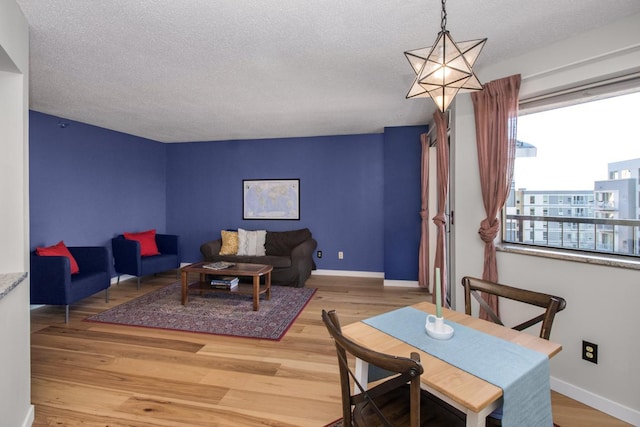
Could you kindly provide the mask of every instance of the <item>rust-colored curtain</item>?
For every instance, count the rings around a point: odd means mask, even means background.
[[[443,307],[449,307],[446,296],[448,286],[446,264],[446,217],[445,212],[449,183],[449,148],[447,132],[448,128],[447,119],[443,113],[438,110],[433,115],[437,133],[437,157],[436,161],[437,167],[437,195],[438,211],[433,221],[437,228],[436,252],[434,263],[434,276],[435,274],[435,268],[440,268],[441,274],[441,302]],[[432,295],[432,300],[435,304],[435,287]],[[433,282],[435,286],[435,278]]]
[[[428,218],[429,214],[428,209],[429,181],[428,182],[429,172],[429,140],[427,134],[425,133],[420,135],[422,151],[421,156],[421,209],[420,213],[421,219],[421,236],[419,250],[419,280],[418,278],[419,287],[426,288],[429,286],[429,244]]]
[[[484,243],[484,259],[483,280],[498,282],[498,275],[494,240],[499,230],[498,212],[503,206],[508,196],[513,175],[513,167],[515,158],[518,109],[518,97],[521,80],[520,74],[485,83],[483,90],[471,94],[475,115],[476,136],[481,189],[486,216],[481,222],[479,231],[480,237]],[[482,295],[492,309],[499,315],[497,296]],[[485,311],[480,309],[480,318],[489,319]]]

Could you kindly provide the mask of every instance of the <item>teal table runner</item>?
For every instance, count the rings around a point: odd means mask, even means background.
[[[367,319],[363,322],[379,330],[501,388],[503,392],[503,408],[502,426],[507,427],[515,426],[520,427],[530,427],[553,426],[550,396],[549,373],[549,363],[546,355],[502,339],[453,322],[444,321],[454,328],[454,336],[448,340],[436,340],[427,335],[424,329],[427,313],[411,307],[406,307]]]

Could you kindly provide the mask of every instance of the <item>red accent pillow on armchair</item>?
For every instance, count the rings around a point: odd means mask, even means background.
[[[46,247],[36,247],[36,254],[40,256],[65,256],[69,258],[70,262],[70,270],[71,274],[75,274],[79,272],[79,267],[76,261],[62,240],[57,244],[52,246]]]
[[[147,231],[135,233],[129,233],[127,232],[123,233],[125,239],[138,241],[140,244],[141,252],[141,256],[148,256],[159,255],[160,253],[158,250],[155,238],[156,230],[152,229]]]

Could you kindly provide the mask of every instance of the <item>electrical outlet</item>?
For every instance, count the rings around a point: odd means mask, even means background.
[[[344,258],[344,254],[343,251],[339,251],[338,254],[338,259],[342,260]]]
[[[598,356],[598,345],[582,340],[582,359],[597,364]]]
[[[316,256],[317,254],[317,258],[322,258],[322,251],[320,250],[318,250]]]

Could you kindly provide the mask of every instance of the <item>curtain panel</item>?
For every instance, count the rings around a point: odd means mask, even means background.
[[[429,215],[428,206],[429,184],[429,139],[427,133],[420,134],[420,139],[422,151],[421,156],[421,209],[420,213],[421,219],[421,236],[419,250],[419,275],[418,279],[419,287],[424,288],[429,288],[429,240],[428,219]]]
[[[437,137],[437,157],[436,161],[437,167],[437,214],[433,217],[433,221],[437,228],[436,243],[436,250],[434,264],[434,278],[435,276],[435,269],[439,267],[441,274],[441,303],[443,307],[449,307],[447,296],[448,282],[446,252],[446,214],[445,212],[449,186],[449,148],[447,132],[448,128],[447,117],[441,111],[436,110],[433,117],[435,122]],[[432,302],[436,302],[435,291],[435,287],[432,293]],[[433,282],[436,287],[435,277]]]
[[[498,275],[494,240],[498,234],[500,223],[497,214],[503,206],[508,196],[513,175],[513,167],[515,158],[518,109],[518,97],[521,81],[521,75],[514,75],[486,83],[482,90],[471,94],[475,115],[476,138],[481,190],[486,217],[481,222],[479,232],[480,237],[484,243],[484,265],[482,279],[498,283]],[[483,297],[494,311],[499,315],[497,297],[484,294]],[[486,312],[481,308],[480,317],[488,320]]]

